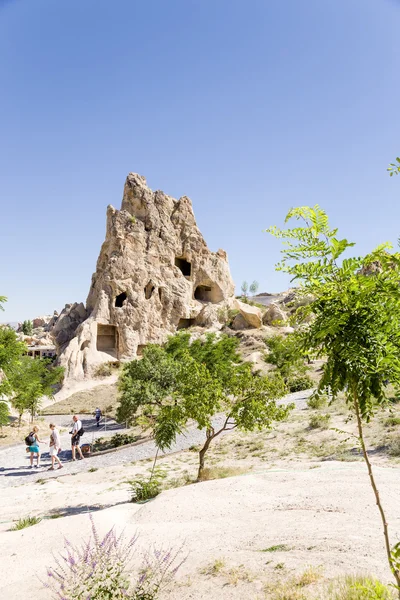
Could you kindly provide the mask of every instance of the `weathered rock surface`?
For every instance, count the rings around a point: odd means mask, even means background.
[[[121,210],[108,206],[106,237],[101,249],[86,305],[73,305],[61,313],[52,331],[60,353],[60,363],[66,367],[66,376],[81,379],[92,375],[99,363],[110,361],[130,359],[141,353],[145,344],[161,342],[178,329],[196,325],[221,328],[217,313],[233,304],[234,290],[226,254],[223,250],[211,252],[196,224],[190,199],[185,196],[176,200],[160,191],[153,192],[147,185],[144,177],[130,172],[125,183]]]
[[[266,311],[263,316],[262,321],[264,325],[275,325],[282,326],[286,325],[287,319],[286,315],[283,311],[279,306],[275,304],[271,304]]]
[[[247,329],[251,327],[244,317],[241,313],[240,313],[235,316],[231,326],[233,330],[240,330]]]
[[[261,328],[262,324],[262,314],[261,310],[257,307],[247,304],[236,299],[235,302],[235,306],[240,312],[240,313],[248,324],[252,327],[257,328]]]

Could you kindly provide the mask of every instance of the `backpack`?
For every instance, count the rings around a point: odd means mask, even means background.
[[[82,426],[78,432],[75,434],[80,437],[85,433],[83,426]]]
[[[36,440],[35,435],[34,437],[34,432],[30,432],[28,436],[25,439],[25,444],[28,446],[32,446],[35,444]]]

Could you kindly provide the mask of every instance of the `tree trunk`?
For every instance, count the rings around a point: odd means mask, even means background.
[[[383,525],[383,533],[384,535],[386,552],[390,568],[395,578],[398,589],[398,595],[400,599],[400,572],[394,567],[391,555],[391,550],[389,536],[388,526],[385,513],[383,509],[373,473],[371,464],[368,456],[364,439],[362,422],[360,413],[360,409],[357,392],[353,391],[353,402],[356,414],[359,437],[362,449],[363,456],[367,466],[371,484],[380,514]]]
[[[197,478],[197,482],[201,481],[202,471],[203,473],[205,462],[205,455],[213,438],[215,437],[213,429],[208,429],[207,432],[207,436],[206,441],[199,453],[199,466]]]

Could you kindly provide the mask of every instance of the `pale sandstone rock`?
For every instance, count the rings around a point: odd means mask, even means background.
[[[144,177],[130,172],[125,183],[121,211],[109,206],[107,210],[106,238],[102,246],[86,304],[66,308],[57,319],[52,332],[60,353],[60,362],[66,369],[66,377],[80,379],[92,376],[98,364],[108,361],[133,359],[148,343],[161,343],[178,329],[194,325],[221,329],[218,317],[220,310],[233,306],[234,286],[230,273],[226,254],[222,249],[214,253],[209,250],[196,224],[191,202],[186,196],[176,200],[160,191],[153,192],[147,185]]]
[[[282,326],[286,325],[287,319],[286,315],[281,308],[277,305],[272,303],[268,308],[264,315],[262,320],[264,325],[275,325]]]
[[[233,320],[231,327],[235,330],[241,330],[250,328],[250,326],[241,313],[238,313]]]
[[[236,299],[235,302],[235,308],[237,308],[247,323],[252,327],[257,328],[261,328],[262,324],[262,314],[261,310],[257,307],[244,303]]]

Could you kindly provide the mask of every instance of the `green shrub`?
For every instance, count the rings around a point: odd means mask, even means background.
[[[397,439],[394,439],[390,442],[388,451],[389,455],[396,457],[400,457],[400,438],[395,438]]]
[[[310,419],[309,423],[309,427],[312,429],[318,429],[316,428],[324,429],[328,429],[329,427],[331,416],[330,414],[314,414]]]
[[[378,580],[372,577],[354,576],[346,576],[345,578],[336,580],[330,585],[327,600],[393,600],[394,596],[389,588]]]
[[[131,501],[135,503],[138,502],[143,502],[154,498],[160,494],[162,490],[162,482],[165,477],[165,473],[160,469],[155,469],[152,475],[149,477],[140,476],[135,479],[128,482],[131,486],[132,496]]]
[[[265,343],[269,351],[269,352],[265,357],[266,362],[275,366],[280,372],[283,378],[287,378],[296,373],[301,374],[306,372],[307,368],[304,362],[304,356],[299,346],[297,338],[293,333],[286,336],[275,335],[265,339]]]
[[[396,416],[389,416],[385,421],[384,425],[387,427],[391,427],[400,425],[400,417]]]
[[[294,374],[288,378],[285,382],[288,389],[291,393],[306,390],[314,387],[315,383],[309,375],[305,374]]]
[[[116,448],[136,442],[141,436],[125,433],[121,434],[118,433],[108,438],[101,437],[97,438],[93,446],[93,451],[101,451]]]
[[[18,520],[11,530],[13,531],[20,530],[38,524],[41,520],[41,518],[37,517],[25,517],[27,518],[22,518]]]
[[[120,364],[119,362],[111,361],[110,362],[106,362],[99,365],[96,369],[94,373],[94,376],[99,378],[104,377],[108,377],[114,374],[115,371],[119,369]]]
[[[314,394],[307,400],[307,404],[308,408],[313,409],[320,409],[327,405],[327,397],[324,395],[320,395]]]

